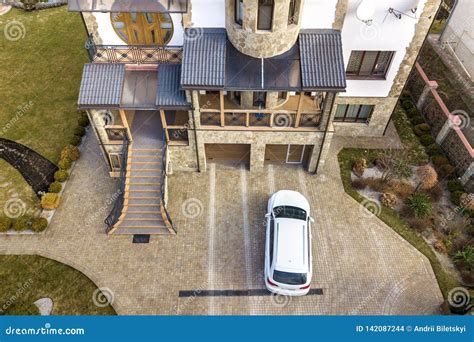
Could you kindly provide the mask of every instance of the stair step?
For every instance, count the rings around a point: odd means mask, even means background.
[[[128,205],[137,205],[135,204],[141,205],[152,206],[156,206],[161,204],[161,198],[158,197],[154,198],[132,197],[128,197]]]
[[[147,177],[145,176],[152,177],[161,177],[162,171],[163,170],[156,169],[152,170],[148,169],[138,169],[140,170],[134,169],[129,169],[131,170],[127,170],[127,177]]]
[[[129,178],[126,180],[126,184],[128,184],[133,185],[131,184],[140,185],[160,185],[161,183],[161,177],[132,177],[134,178]]]
[[[137,191],[152,192],[156,192],[161,193],[161,185],[159,184],[148,184],[144,183],[138,184],[134,183],[130,183],[128,189],[128,191],[133,192]]]
[[[127,170],[137,170],[142,171],[142,170],[161,171],[162,169],[162,163],[135,163],[131,162],[133,163],[128,163],[127,168]]]
[[[132,157],[139,156],[143,157],[144,156],[161,157],[163,152],[162,151],[161,149],[132,149],[131,153],[128,155]]]
[[[120,227],[129,228],[166,228],[165,223],[161,220],[152,220],[154,219],[148,220],[133,220],[135,219],[129,220],[125,219],[120,223]]]
[[[114,230],[114,235],[134,235],[138,234],[149,235],[168,235],[170,234],[168,229],[163,227],[157,228],[124,228],[119,226],[118,229]]]
[[[124,218],[126,220],[135,220],[139,221],[146,220],[163,220],[161,213],[150,213],[134,212],[130,212],[128,210]]]
[[[137,204],[129,204],[128,208],[127,209],[127,213],[160,213],[161,209],[159,205],[155,205]]]
[[[161,196],[161,192],[156,190],[147,191],[143,190],[133,190],[127,189],[125,193],[125,197],[128,198],[160,198]]]

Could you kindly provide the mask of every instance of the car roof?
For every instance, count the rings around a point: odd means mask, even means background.
[[[309,245],[307,232],[306,221],[296,219],[282,218],[276,218],[275,223],[276,229],[275,234],[276,244],[275,253],[276,259],[275,268],[281,271],[294,272],[308,272],[308,251]]]

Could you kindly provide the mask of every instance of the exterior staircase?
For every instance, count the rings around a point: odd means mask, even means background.
[[[138,113],[139,117],[135,119],[137,128],[134,135],[135,139],[128,145],[128,139],[124,140],[122,168],[121,177],[120,197],[116,202],[115,206],[106,222],[109,228],[107,233],[121,235],[142,235],[175,234],[164,204],[164,196],[166,176],[166,144],[163,136],[157,132],[156,127],[160,127],[155,115],[148,113]]]

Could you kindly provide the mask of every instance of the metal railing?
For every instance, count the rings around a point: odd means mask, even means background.
[[[170,63],[181,63],[182,55],[182,47],[176,46],[144,45],[99,45],[95,44],[92,34],[86,39],[85,47],[88,52],[90,61],[94,63],[120,63],[143,64]]]
[[[160,185],[161,183],[161,207],[172,230],[175,231],[173,225],[171,218],[165,204],[165,190],[166,192],[165,183],[165,179],[167,172],[167,143],[165,134],[163,131],[163,135],[162,139],[164,146],[163,145],[162,156],[162,171]]]
[[[123,210],[125,195],[126,178],[127,168],[128,154],[129,142],[128,138],[125,133],[123,137],[122,154],[121,159],[120,178],[120,182],[119,187],[118,196],[110,213],[105,222],[107,226],[106,233],[109,233],[113,229],[114,225],[118,222]]]

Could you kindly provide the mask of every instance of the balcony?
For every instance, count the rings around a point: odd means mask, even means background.
[[[303,93],[291,96],[280,105],[272,109],[267,109],[253,108],[245,109],[229,98],[216,92],[199,95],[199,101],[201,116],[201,125],[206,128],[217,129],[246,129],[250,128],[259,129],[267,129],[278,130],[282,129],[319,130],[319,126],[322,112],[321,110],[323,98],[319,99],[315,97]]]

